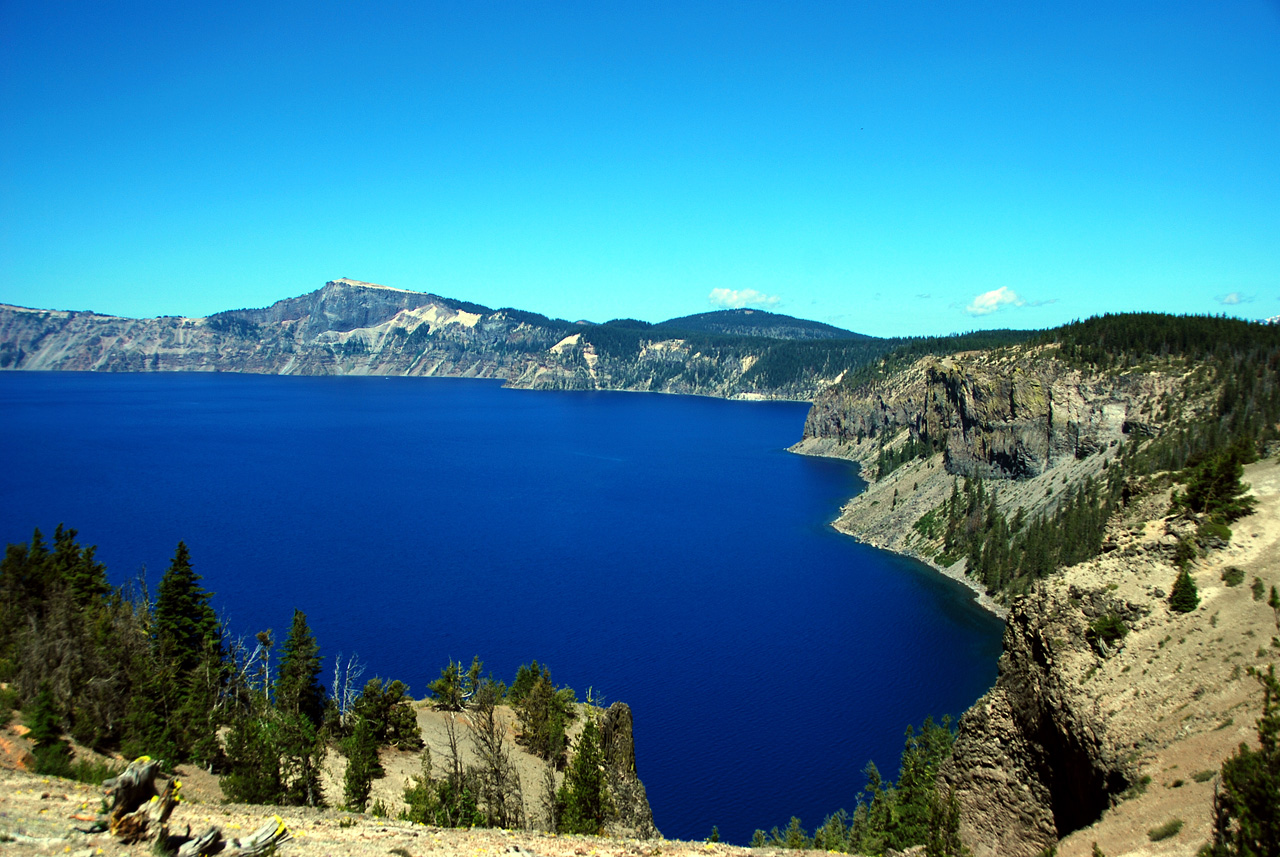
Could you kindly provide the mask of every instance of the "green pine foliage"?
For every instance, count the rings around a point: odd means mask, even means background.
[[[1020,509],[1011,522],[998,508],[997,495],[980,479],[964,479],[962,490],[957,479],[949,499],[922,516],[915,526],[917,531],[940,539],[942,544],[937,560],[945,566],[967,558],[966,574],[984,584],[989,593],[1023,591],[1034,581],[1044,577],[1057,568],[1082,561],[1100,552],[1106,521],[1118,503],[1120,484],[1118,480],[1105,483],[1087,480],[1067,495],[1049,515],[1038,515],[1028,520]]]
[[[159,583],[152,625],[153,633],[161,654],[175,663],[179,674],[185,674],[194,669],[202,657],[206,646],[212,641],[221,639],[217,616],[210,604],[212,594],[200,586],[201,577],[192,568],[188,547],[180,540],[170,565]]]
[[[785,830],[757,831],[752,840],[752,847],[768,846],[795,849],[817,848],[821,850],[873,855],[924,845],[928,854],[943,857],[958,857],[966,852],[959,840],[959,808],[954,792],[941,793],[936,785],[940,765],[951,755],[955,732],[948,717],[937,723],[928,717],[918,731],[908,726],[897,782],[886,782],[872,762],[864,770],[867,780],[852,816],[842,809],[828,817],[811,838],[794,816]]]
[[[219,780],[226,799],[236,802],[254,804],[274,804],[279,802],[285,790],[284,775],[278,751],[277,723],[271,711],[259,703],[253,710],[235,718],[227,737],[226,748],[228,772]]]
[[[378,677],[368,681],[353,706],[353,714],[357,720],[368,725],[376,745],[408,750],[418,750],[424,745],[407,686],[398,680],[385,682]]]
[[[587,717],[563,782],[557,794],[557,829],[567,833],[599,835],[603,833],[603,827],[611,808],[604,767],[605,760],[599,730],[594,717]]]
[[[349,810],[362,813],[368,805],[373,780],[386,775],[378,759],[378,744],[372,727],[369,721],[362,717],[357,717],[355,728],[345,743],[345,751],[348,761],[344,779],[344,805]]]
[[[51,548],[38,529],[28,544],[9,544],[0,563],[0,680],[9,681],[19,699],[32,699],[47,684],[60,721],[76,740],[94,747],[112,746],[125,736],[128,699],[133,686],[145,673],[145,659],[149,644],[144,628],[145,611],[107,583],[104,566],[95,560],[93,547],[83,548],[76,541],[77,531],[58,525]]]
[[[483,664],[479,657],[475,656],[470,667],[464,672],[460,663],[450,660],[442,670],[439,678],[428,685],[428,690],[437,709],[457,712],[463,710],[479,682]]]
[[[1250,487],[1241,481],[1244,464],[1256,459],[1256,453],[1249,444],[1237,443],[1201,457],[1184,471],[1186,492],[1174,495],[1174,507],[1206,516],[1211,521],[1223,524],[1230,523],[1251,512],[1256,504],[1256,499],[1246,495]]]
[[[1188,613],[1194,611],[1199,605],[1199,598],[1197,586],[1189,571],[1186,567],[1181,567],[1178,573],[1168,599],[1170,609],[1180,613]]]
[[[63,738],[59,715],[50,686],[46,683],[42,685],[25,715],[26,724],[30,730],[29,738],[34,744],[35,772],[42,775],[69,776],[71,772],[71,748]]]
[[[548,667],[539,667],[536,662],[530,668],[522,667],[513,686],[514,698],[512,702],[519,721],[520,732],[517,740],[531,752],[558,767],[563,764],[567,746],[566,731],[570,723],[576,716],[576,696],[571,687],[555,688]]]
[[[1214,793],[1214,838],[1202,852],[1210,857],[1257,857],[1280,854],[1280,683],[1272,664],[1266,672],[1256,674],[1264,690],[1263,712],[1257,723],[1259,749],[1255,750],[1242,743],[1234,755],[1225,761],[1221,770],[1221,783]]]
[[[277,708],[283,712],[299,715],[305,718],[315,727],[319,727],[323,719],[325,700],[325,691],[319,680],[321,665],[320,649],[307,624],[305,614],[295,608],[290,633],[284,644],[275,690]]]

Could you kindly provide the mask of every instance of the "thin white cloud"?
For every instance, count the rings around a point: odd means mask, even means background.
[[[767,295],[752,289],[739,289],[716,288],[710,291],[708,298],[712,305],[724,308],[765,307],[776,306],[780,301],[780,297]]]
[[[1215,297],[1215,300],[1221,304],[1231,306],[1251,302],[1254,297],[1244,295],[1238,292],[1232,292],[1227,294]]]
[[[987,315],[1009,306],[1021,307],[1027,303],[1011,289],[1003,287],[977,295],[964,311],[971,315]]]

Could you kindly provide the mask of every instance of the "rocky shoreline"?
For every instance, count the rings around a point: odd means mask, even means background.
[[[830,524],[839,532],[865,544],[920,562],[942,575],[968,588],[974,594],[977,605],[1006,622],[1010,611],[986,593],[985,586],[964,574],[965,563],[963,559],[948,568],[899,540],[895,542],[881,537],[877,527],[859,526],[857,514],[851,514],[857,500],[873,492],[879,483],[869,483],[863,491],[853,497],[842,507],[840,516]],[[801,455],[840,459],[864,466],[865,462],[855,444],[840,444],[829,438],[807,438],[788,448],[789,452]]]

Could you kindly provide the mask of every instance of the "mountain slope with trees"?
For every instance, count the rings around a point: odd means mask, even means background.
[[[1280,552],[1280,477],[1273,459],[1280,433],[1280,328],[1228,319],[1139,315],[1095,318],[1002,347],[922,355],[903,350],[846,377],[815,400],[798,451],[859,461],[871,484],[843,509],[836,528],[866,541],[923,559],[976,590],[1008,622],[999,681],[961,720],[952,755],[940,771],[938,794],[956,791],[964,842],[976,854],[1087,854],[1141,851],[1150,842],[1178,839],[1173,853],[1193,853],[1210,838],[1231,854],[1245,823],[1232,807],[1252,788],[1271,795],[1280,779],[1255,714],[1273,719],[1273,703],[1255,679],[1280,657],[1279,610],[1268,606]],[[1224,781],[1214,780],[1233,747],[1261,740],[1261,755],[1241,750]],[[1254,777],[1247,786],[1229,779],[1246,770]]]
[[[123,759],[150,756],[168,770],[184,762],[218,776],[222,795],[238,803],[316,807],[332,805],[448,826],[522,828],[656,837],[644,788],[637,777],[629,707],[617,702],[606,710],[578,703],[572,690],[554,686],[546,666],[522,667],[511,689],[485,672],[478,657],[467,672],[450,663],[430,689],[446,722],[447,748],[437,747],[437,772],[419,726],[425,712],[402,682],[373,677],[362,684],[354,659],[338,665],[329,691],[322,685],[322,651],[301,610],[295,610],[287,637],[279,647],[270,630],[236,639],[218,619],[186,545],[180,542],[152,600],[141,583],[124,589],[110,584],[92,549],[77,544],[75,531],[58,526],[51,546],[37,530],[29,543],[9,545],[0,566],[0,677],[5,727],[17,707],[30,729],[34,774],[102,780],[111,766],[74,762],[68,738],[87,748]],[[418,775],[408,790],[371,802],[375,781],[385,775],[384,761],[421,753]],[[545,781],[548,797],[540,804],[536,788]]]
[[[94,314],[0,306],[0,369],[99,371],[216,371],[315,375],[344,374],[495,378],[515,386],[552,389],[615,389],[738,397],[809,399],[849,368],[875,359],[901,342],[859,335],[815,322],[759,311],[724,311],[651,324],[626,319],[598,325],[565,321],[514,308],[493,309],[473,303],[343,278],[307,295],[281,300],[267,308],[227,310],[205,318],[126,319]]]

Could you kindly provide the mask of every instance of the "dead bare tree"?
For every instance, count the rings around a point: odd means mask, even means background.
[[[366,665],[359,661],[358,654],[352,653],[344,665],[341,651],[334,660],[334,673],[331,692],[338,708],[339,724],[346,727],[353,705],[359,695],[360,679],[366,671]]]
[[[506,738],[506,727],[501,721],[497,708],[501,698],[501,690],[492,679],[483,679],[475,687],[472,710],[468,725],[479,763],[476,770],[481,808],[489,825],[509,829],[523,824],[523,797],[520,781],[512,760]]]

